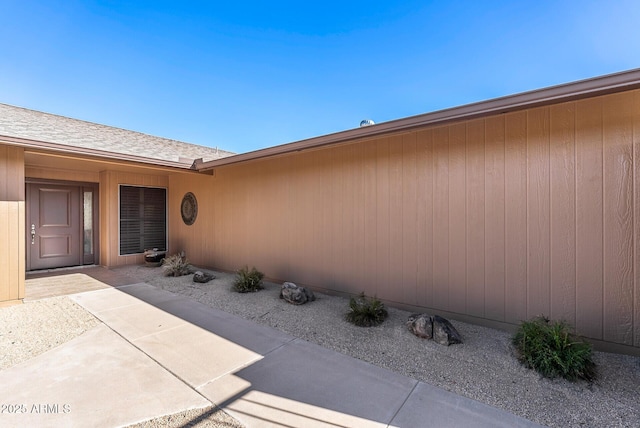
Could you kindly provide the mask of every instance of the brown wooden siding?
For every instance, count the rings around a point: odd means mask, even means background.
[[[22,148],[0,145],[0,236],[3,240],[0,250],[0,305],[4,302],[19,301],[24,298],[25,264],[25,204],[24,167],[24,152]]]
[[[24,160],[24,152],[22,148],[13,147],[0,144],[0,201],[24,201],[25,197],[25,192],[24,179],[25,175]]]
[[[634,115],[638,117],[638,112],[633,112],[634,98],[619,96],[611,96],[604,99],[602,124],[603,148],[603,172],[604,182],[603,186],[604,228],[604,257],[603,268],[604,272],[603,333],[604,340],[617,343],[629,344],[633,343],[634,255],[633,233],[634,229],[633,204],[633,129]]]
[[[582,334],[601,341],[640,347],[640,255],[640,191],[638,187],[640,136],[640,90],[627,92],[435,127],[355,143],[216,168],[214,178],[172,176],[171,181],[171,205],[177,207],[184,192],[193,191],[200,202],[199,218],[194,226],[183,226],[179,216],[171,216],[171,238],[179,241],[194,263],[233,271],[244,264],[255,265],[273,279],[292,281],[331,291],[374,295],[399,305],[512,324],[539,314],[568,320]]]
[[[634,297],[633,302],[634,311],[633,318],[634,322],[633,329],[634,336],[633,341],[634,346],[640,347],[640,158],[640,120],[637,119],[640,112],[640,94],[636,94],[633,98],[632,111],[635,112],[632,119],[633,127],[632,131],[633,135],[633,199],[633,245],[634,261],[633,259],[634,272],[633,285],[634,283],[633,293]]]
[[[24,233],[25,227],[25,201],[0,201],[0,235],[4,241],[2,246],[0,246],[0,305],[4,302],[17,301],[24,298],[25,276],[25,237]]]
[[[514,323],[527,318],[527,187],[527,112],[519,112],[505,116],[505,132],[506,136],[505,147],[505,247],[505,322]]]

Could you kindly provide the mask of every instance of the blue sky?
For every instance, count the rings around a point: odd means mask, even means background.
[[[640,4],[637,0],[607,1],[357,1],[150,1],[0,0],[0,102],[237,152],[244,152],[357,127],[367,117],[377,123],[506,95],[640,67]]]

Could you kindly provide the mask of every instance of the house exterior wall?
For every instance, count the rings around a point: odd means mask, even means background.
[[[252,264],[277,281],[292,281],[330,292],[374,295],[398,307],[441,313],[455,318],[508,327],[536,315],[567,319],[581,334],[607,345],[626,350],[640,349],[640,158],[640,90],[636,90],[422,129],[358,142],[216,168],[214,178],[171,176],[170,206],[176,208],[185,192],[194,192],[199,202],[199,216],[194,226],[183,225],[178,212],[170,216],[171,241],[183,248],[194,264],[229,270]]]
[[[0,236],[4,243],[0,247],[0,306],[20,302],[24,297],[25,275],[25,244],[24,240],[25,216],[24,167],[24,149],[0,145]]]

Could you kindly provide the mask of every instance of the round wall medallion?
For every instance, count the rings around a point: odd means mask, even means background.
[[[189,192],[184,195],[182,200],[181,207],[181,215],[183,220],[186,225],[191,225],[195,222],[197,215],[198,208],[197,205],[197,201],[194,194]]]

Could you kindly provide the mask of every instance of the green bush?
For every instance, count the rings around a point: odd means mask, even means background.
[[[375,297],[368,300],[362,292],[357,299],[353,297],[350,299],[349,306],[349,310],[346,316],[346,320],[358,326],[367,327],[380,325],[387,317],[388,313],[382,302]]]
[[[172,276],[176,277],[191,274],[191,266],[187,259],[181,254],[176,254],[171,256],[170,256],[163,259],[162,266],[163,272],[165,276]]]
[[[527,367],[534,369],[547,378],[562,377],[569,380],[584,379],[588,381],[595,379],[596,373],[595,364],[592,360],[592,349],[590,344],[572,334],[567,323],[563,321],[550,322],[546,317],[538,317],[528,321],[522,322],[512,339],[513,344],[518,352],[520,361]]]
[[[233,290],[241,293],[254,292],[263,289],[262,280],[265,275],[254,267],[250,270],[246,266],[237,271],[236,278],[233,285]]]

